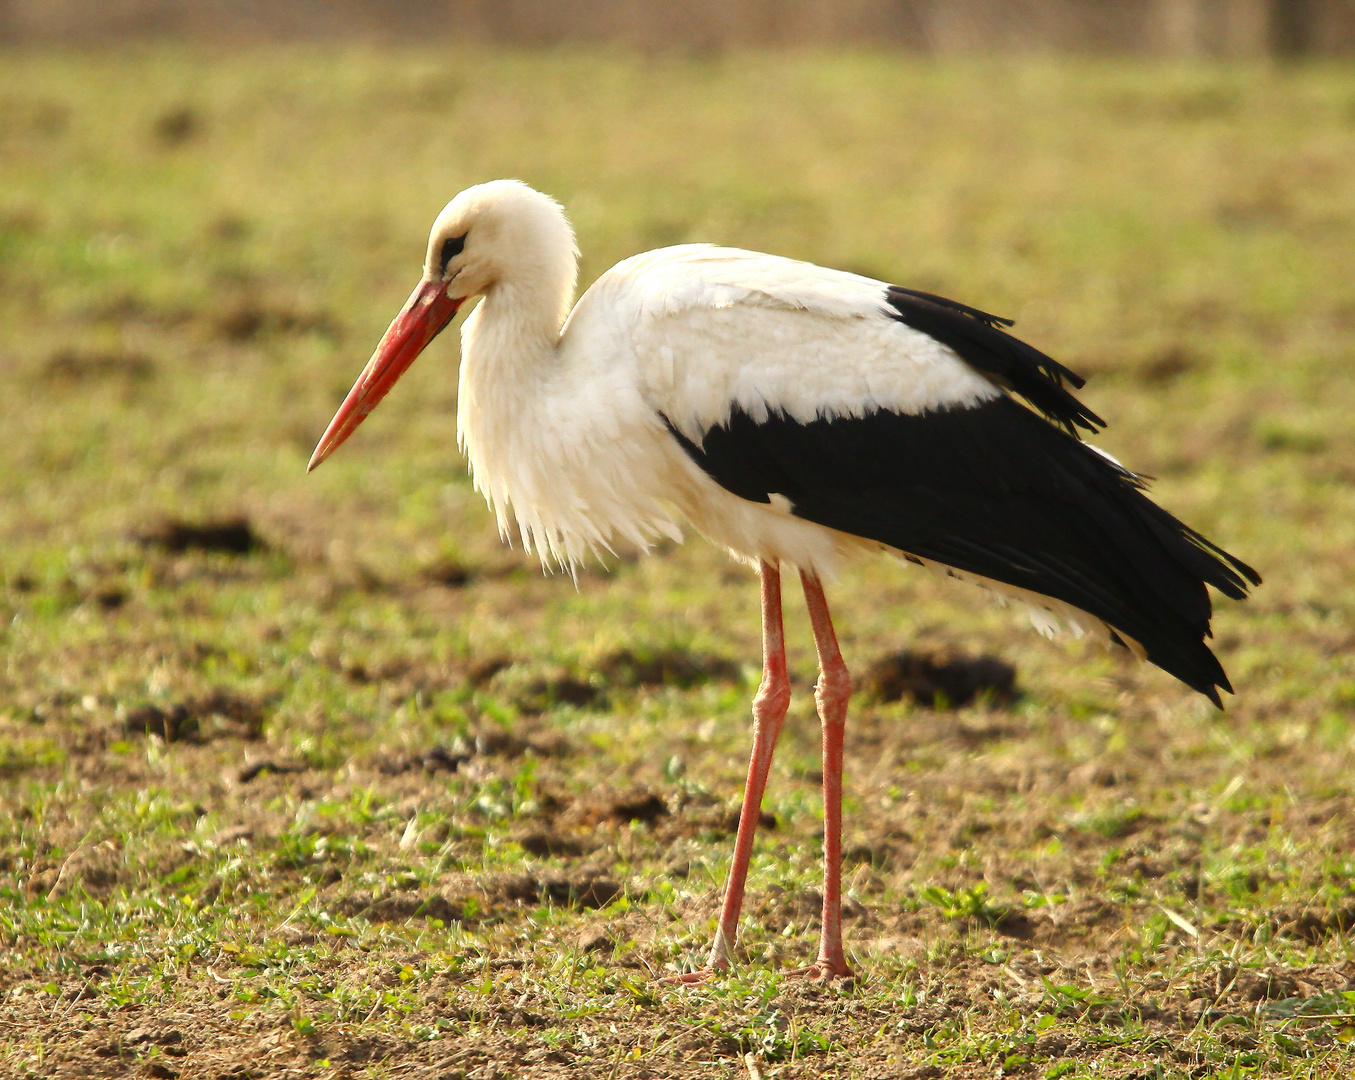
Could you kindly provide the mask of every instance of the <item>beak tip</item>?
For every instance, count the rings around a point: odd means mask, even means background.
[[[420,284],[386,332],[372,357],[338,409],[311,456],[306,469],[307,474],[315,470],[343,443],[382,399],[394,383],[432,339],[449,323],[464,300],[446,297],[444,282],[428,281]]]

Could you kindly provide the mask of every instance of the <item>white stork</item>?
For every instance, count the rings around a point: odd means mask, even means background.
[[[432,226],[422,280],[390,327],[317,446],[308,468],[313,469],[343,443],[466,300],[482,298],[463,326],[457,428],[475,480],[506,534],[511,519],[545,564],[569,565],[621,541],[644,549],[661,537],[680,538],[680,520],[760,569],[764,673],[753,703],[753,745],[736,845],[718,928],[706,967],[677,977],[693,983],[729,967],[769,764],[790,698],[783,643],[780,567],[797,568],[806,596],[821,672],[815,696],[823,731],[824,877],[821,943],[816,962],[798,974],[825,980],[853,977],[841,946],[840,901],[842,743],[850,680],[836,642],[821,581],[852,553],[881,550],[1020,599],[1043,629],[1060,620],[1144,656],[1216,703],[1229,680],[1203,639],[1211,632],[1208,584],[1239,600],[1258,574],[1148,500],[1139,477],[1076,437],[1104,424],[1065,388],[1084,380],[1002,329],[1011,322],[939,297],[781,257],[701,244],[665,248],[630,257],[601,276],[571,310],[578,255],[571,226],[558,203],[518,181],[500,180],[468,188],[447,204]]]

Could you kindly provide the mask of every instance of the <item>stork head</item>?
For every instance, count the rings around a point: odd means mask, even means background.
[[[458,194],[437,216],[430,234],[422,279],[392,323],[323,435],[309,462],[308,472],[317,467],[360,425],[415,359],[469,299],[498,292],[515,293],[524,313],[542,318],[559,331],[574,292],[577,258],[573,232],[559,203],[517,180],[497,180],[471,187]]]

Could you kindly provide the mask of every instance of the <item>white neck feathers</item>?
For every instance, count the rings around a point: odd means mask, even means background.
[[[543,562],[572,568],[590,556],[611,550],[618,540],[644,549],[661,536],[681,538],[662,494],[652,484],[662,473],[656,462],[632,469],[625,456],[663,438],[657,420],[641,405],[631,369],[611,353],[605,340],[562,345],[563,304],[560,277],[551,282],[527,283],[504,278],[491,288],[463,326],[457,426],[459,442],[468,459],[476,487],[490,504],[502,536],[511,539],[514,523],[526,549],[537,553]]]

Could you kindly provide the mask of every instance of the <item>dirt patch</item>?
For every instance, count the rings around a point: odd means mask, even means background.
[[[732,661],[708,654],[669,649],[649,653],[623,648],[607,654],[587,671],[568,670],[523,682],[512,689],[514,704],[527,715],[539,715],[561,705],[603,710],[610,707],[610,693],[665,687],[685,690],[713,681],[738,682],[742,677],[741,669]],[[507,657],[492,657],[475,665],[468,673],[468,681],[475,686],[485,686],[514,663]]]
[[[512,877],[502,883],[498,893],[503,899],[526,903],[547,903],[555,905],[597,909],[604,907],[622,894],[621,885],[607,876],[584,872],[573,876],[555,875],[538,876],[529,874]]]
[[[570,756],[574,751],[573,744],[564,736],[556,732],[526,727],[518,731],[509,731],[495,726],[460,734],[447,745],[437,744],[425,750],[416,750],[396,755],[385,755],[377,758],[377,769],[385,775],[396,776],[416,771],[432,774],[441,772],[456,773],[478,758],[499,758],[510,760],[530,753],[540,758],[558,758]]]
[[[525,715],[538,716],[562,705],[584,708],[605,708],[608,704],[606,695],[603,689],[571,675],[561,675],[556,677],[533,679],[518,689],[514,696],[514,703]]]
[[[1014,703],[1019,696],[1015,667],[995,656],[967,657],[959,654],[941,660],[932,655],[905,650],[878,658],[865,669],[859,679],[859,691],[865,699],[883,703],[909,699],[918,704],[937,709],[955,709],[979,700],[993,706],[1004,707]]]
[[[120,379],[136,382],[147,381],[156,374],[156,364],[141,353],[101,352],[87,352],[64,350],[52,355],[40,370],[40,378],[45,382],[57,384],[72,384],[113,379]]]
[[[215,336],[224,341],[239,344],[252,342],[269,335],[306,334],[314,333],[335,340],[341,339],[343,335],[341,327],[331,314],[321,311],[303,311],[254,299],[243,299],[227,305],[212,318],[211,325]]]
[[[1329,937],[1347,934],[1355,927],[1355,905],[1348,904],[1334,910],[1310,909],[1287,909],[1276,912],[1268,922],[1272,930],[1312,944]]]
[[[613,801],[609,808],[610,816],[618,821],[651,823],[669,814],[668,806],[664,800],[652,792],[636,792]]]
[[[451,560],[442,560],[424,568],[419,574],[422,579],[433,584],[452,589],[463,588],[471,583],[475,576],[475,572],[463,563]]]
[[[430,774],[441,772],[454,773],[471,761],[473,755],[465,750],[460,751],[437,745],[425,751],[418,751],[408,754],[384,758],[378,762],[378,770],[387,775],[398,775],[415,770],[421,770],[425,773]]]
[[[305,772],[308,766],[298,763],[289,763],[267,760],[254,763],[240,770],[237,776],[238,782],[242,784],[247,784],[267,773],[281,774]]]
[[[1200,358],[1187,348],[1179,346],[1168,349],[1138,366],[1135,370],[1135,374],[1141,383],[1151,386],[1161,386],[1170,384],[1200,366]]]
[[[360,917],[372,922],[401,922],[416,918],[427,920],[436,919],[448,924],[463,920],[463,906],[439,894],[423,894],[412,891],[397,891],[377,894],[369,893],[354,893],[328,906],[330,911],[345,917]]]
[[[204,130],[205,124],[199,111],[187,105],[173,108],[161,114],[155,121],[152,128],[155,139],[160,145],[167,147],[176,147],[200,136]]]
[[[168,742],[205,742],[219,738],[260,739],[262,735],[267,716],[267,702],[220,688],[207,695],[189,699],[164,707],[152,704],[141,705],[128,710],[123,717],[123,731],[130,736],[156,735]]]
[[[247,555],[267,550],[268,546],[245,516],[192,522],[178,519],[168,519],[139,534],[137,538],[143,545],[178,554],[194,551],[240,555]]]
[[[742,678],[740,666],[732,660],[704,653],[694,653],[679,649],[666,649],[648,653],[629,649],[620,649],[605,655],[594,667],[595,674],[609,687],[626,688],[669,686],[686,689],[712,681],[737,682]]]
[[[707,820],[703,823],[729,835],[735,835],[738,829],[744,805],[740,804]],[[778,826],[778,820],[775,814],[767,810],[760,810],[758,817],[759,830],[776,830]]]
[[[585,854],[586,847],[578,841],[556,833],[533,831],[517,837],[517,841],[528,854],[541,858],[575,858]]]
[[[496,675],[512,666],[513,661],[510,657],[502,655],[496,655],[475,661],[467,670],[466,677],[468,685],[478,689],[488,684]]]

